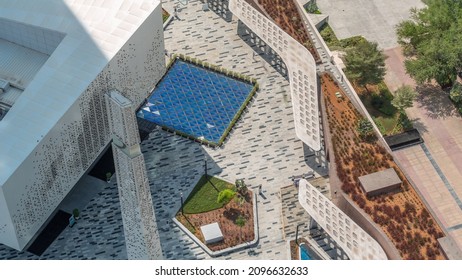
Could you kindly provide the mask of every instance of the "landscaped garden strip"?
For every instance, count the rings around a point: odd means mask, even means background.
[[[163,23],[165,23],[170,16],[170,14],[164,9],[162,9],[162,13]]]
[[[310,51],[316,63],[320,63],[321,60],[313,43],[310,38],[299,11],[297,5],[294,1],[297,0],[245,0],[253,6],[258,5],[266,12],[262,14],[268,15],[278,26]]]
[[[329,74],[323,74],[321,78],[322,90],[327,116],[336,166],[337,175],[341,182],[341,189],[380,226],[397,248],[403,259],[444,259],[439,249],[437,239],[443,236],[443,232],[423,204],[418,195],[394,161],[392,157],[375,137],[367,140],[362,138],[356,129],[358,122],[363,118]],[[368,198],[361,190],[358,177],[383,170],[388,168],[394,168],[403,183],[401,191]],[[338,98],[335,92],[340,92],[344,98]]]

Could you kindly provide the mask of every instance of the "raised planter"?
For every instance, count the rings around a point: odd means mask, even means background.
[[[213,251],[210,249],[181,223],[175,217],[172,219],[174,223],[208,254],[212,257],[217,257],[227,253],[229,253],[237,251],[255,246],[258,242],[259,238],[258,217],[257,204],[257,196],[253,191],[249,190],[252,194],[253,207],[254,229],[254,239],[250,242],[242,243],[238,245],[220,250],[216,251]]]

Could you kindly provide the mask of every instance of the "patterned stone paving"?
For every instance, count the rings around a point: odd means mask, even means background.
[[[325,172],[317,162],[315,155],[295,135],[288,83],[274,68],[259,56],[255,56],[249,37],[243,36],[249,45],[237,35],[237,20],[227,21],[213,11],[203,11],[200,1],[190,1],[187,6],[180,6],[177,19],[173,20],[165,31],[165,44],[169,53],[178,52],[258,78],[260,89],[222,147],[217,149],[212,149],[164,131],[154,130],[142,144],[142,150],[145,157],[164,256],[168,259],[207,259],[211,258],[170,221],[180,206],[180,192],[187,196],[204,171],[204,158],[207,158],[209,174],[215,174],[232,181],[238,178],[245,178],[246,182],[255,188],[261,183],[263,194],[258,196],[259,242],[252,256],[245,250],[221,257],[227,259],[289,259],[287,244],[282,231],[280,188],[291,184],[290,176],[305,173],[312,169],[324,176]],[[83,216],[75,227],[66,229],[40,258],[44,259],[127,259],[116,185],[111,183],[81,211]],[[0,259],[38,259],[29,253],[20,253],[0,245]],[[169,11],[173,11],[173,4],[179,2],[171,0],[162,5]]]
[[[318,166],[312,153],[296,138],[293,123],[293,115],[288,90],[288,82],[282,77],[268,64],[258,56],[254,57],[252,48],[236,34],[237,24],[234,20],[228,23],[211,11],[202,13],[200,3],[192,2],[177,14],[182,21],[175,20],[165,31],[166,47],[169,53],[183,53],[257,78],[262,87],[222,148],[211,149],[163,131],[153,131],[143,145],[148,172],[152,184],[156,215],[160,221],[161,243],[165,246],[167,259],[208,259],[207,255],[169,220],[180,207],[180,193],[189,194],[196,182],[204,172],[204,157],[207,157],[209,173],[218,175],[233,182],[236,178],[245,178],[246,182],[254,187],[262,184],[263,194],[258,196],[258,209],[260,241],[255,250],[257,254],[250,256],[244,251],[234,253],[223,257],[229,259],[288,259],[287,249],[282,230],[280,188],[291,184],[290,175],[306,173],[311,169],[307,164],[316,168]],[[188,18],[197,23],[193,26]]]

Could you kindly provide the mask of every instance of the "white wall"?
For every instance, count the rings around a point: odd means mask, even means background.
[[[2,18],[0,18],[0,38],[1,38],[14,43],[37,51],[49,55],[51,55],[56,48],[62,40],[64,38],[65,34],[55,31],[14,21]]]

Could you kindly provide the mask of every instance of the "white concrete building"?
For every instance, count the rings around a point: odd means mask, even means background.
[[[110,142],[110,134],[104,96],[111,89],[116,89],[125,94],[137,107],[165,72],[165,67],[161,7],[159,0],[114,0],[108,1],[86,0],[0,0],[0,105],[0,242],[19,251],[27,245],[76,183]]]

